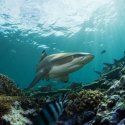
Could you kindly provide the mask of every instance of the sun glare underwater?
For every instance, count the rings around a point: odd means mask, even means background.
[[[125,71],[124,69],[125,61],[125,0],[0,0],[0,85],[0,93],[11,96],[15,96],[16,93],[21,94],[24,89],[27,95],[38,97],[40,90],[50,94],[54,93],[59,89],[59,93],[63,92],[64,93],[70,90],[73,95],[74,90],[71,90],[78,87],[77,95],[79,98],[83,94],[86,98],[94,96],[98,98],[98,100],[95,105],[91,104],[94,108],[87,108],[92,111],[100,102],[103,95],[99,90],[105,90],[109,94],[113,87],[112,86],[111,82],[119,83],[117,87],[121,85]],[[38,125],[51,125],[45,118],[40,124],[38,121]],[[72,115],[73,111],[70,106],[66,108]],[[58,103],[52,105],[48,104],[47,111],[51,107],[55,106]],[[64,104],[66,97],[64,96],[61,104]],[[120,123],[121,118],[116,125],[122,125],[122,122]],[[59,107],[55,110],[63,111]],[[27,120],[27,124],[31,124],[31,121]],[[39,89],[37,93],[33,88]],[[63,125],[74,125],[66,123]],[[16,84],[17,88],[11,84]],[[11,100],[21,100],[15,98]],[[77,100],[80,104],[82,100]],[[81,108],[86,108],[86,103],[85,105]],[[45,115],[43,110],[41,115]],[[55,90],[50,93],[49,92],[50,90]],[[0,125],[3,125],[1,121],[0,119]],[[81,111],[79,108],[77,112]],[[7,116],[3,118],[6,120]],[[24,123],[18,125],[25,125]],[[74,100],[76,92],[74,94]],[[101,122],[99,125],[103,125]],[[83,88],[85,89],[83,93]],[[90,90],[85,90],[89,88]],[[16,103],[15,105],[20,105]],[[110,125],[106,123],[105,125]],[[97,125],[92,123],[90,124]],[[14,124],[10,122],[10,124]],[[27,104],[21,103],[27,105]]]

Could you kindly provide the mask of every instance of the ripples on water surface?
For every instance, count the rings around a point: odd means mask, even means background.
[[[39,59],[40,54],[43,49],[46,49],[49,54],[53,53],[62,52],[77,52],[81,51],[90,52],[94,54],[96,58],[92,63],[88,65],[83,69],[75,73],[73,73],[70,79],[73,81],[85,82],[89,82],[98,77],[93,72],[94,69],[101,70],[103,62],[112,62],[114,58],[120,58],[123,54],[125,38],[124,39],[125,29],[125,6],[124,8],[125,1],[123,0],[115,1],[117,0],[104,0],[106,1],[98,0],[36,0],[0,0],[0,52],[0,59],[1,57],[0,67],[1,73],[7,74],[23,87],[29,84],[33,77],[34,77],[36,65]],[[99,51],[106,49],[107,53],[102,56]]]

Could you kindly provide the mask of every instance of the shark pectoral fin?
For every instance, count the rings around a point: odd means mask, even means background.
[[[43,74],[38,74],[33,80],[29,86],[28,85],[28,89],[29,89],[35,86],[42,78]]]
[[[69,79],[68,75],[66,75],[61,77],[58,79],[62,82],[67,83]]]

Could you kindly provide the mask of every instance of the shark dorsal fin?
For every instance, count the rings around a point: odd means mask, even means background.
[[[43,50],[40,58],[40,63],[47,55],[47,54],[45,50]]]

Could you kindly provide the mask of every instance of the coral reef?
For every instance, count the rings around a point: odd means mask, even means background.
[[[26,111],[23,110],[20,106],[18,102],[15,102],[8,113],[3,116],[2,115],[2,119],[6,121],[7,122],[8,122],[12,125],[24,125],[29,124],[27,125],[32,125],[32,122],[26,117],[24,117],[24,115]]]
[[[60,89],[56,90],[47,92],[37,91],[30,91],[30,90],[27,92],[26,93],[27,96],[31,97],[35,97],[48,96],[54,96],[55,95],[65,93],[63,94],[70,92],[72,90],[70,89]]]
[[[124,102],[125,96],[125,54],[124,57],[113,63],[115,64],[111,64],[105,63],[105,67],[104,68],[105,70],[106,71],[101,74],[99,79],[98,79],[92,83],[87,85],[83,85],[79,93],[81,93],[80,95],[77,93],[73,93],[69,95],[69,103],[67,107],[66,108],[66,113],[63,114],[65,115],[61,117],[63,118],[59,120],[63,122],[58,123],[58,125],[125,125],[125,100]],[[103,99],[100,99],[96,105],[91,104],[92,101],[93,103],[93,98],[89,98],[91,94],[87,94],[87,96],[86,97],[86,93],[93,90],[95,91],[100,90],[102,93]],[[68,117],[66,116],[70,115],[67,120],[64,116]],[[82,100],[90,100],[87,102]],[[95,97],[96,95],[92,96]]]
[[[121,91],[121,90],[125,90],[125,75],[124,75],[122,76],[121,76],[120,80],[115,81],[114,84],[111,85],[107,92],[109,93],[113,93],[116,92],[114,93]]]
[[[36,109],[36,110],[40,108],[44,105],[46,104],[47,99],[42,97],[43,98],[25,98],[22,100],[21,100],[20,104],[22,108],[26,110],[29,109]]]
[[[66,106],[66,111],[68,115],[74,115],[76,113],[78,114],[83,112],[86,111],[90,110],[95,111],[97,106],[98,106],[101,101],[103,98],[103,93],[97,90],[94,91],[90,90],[83,90],[77,93],[73,93],[69,95],[69,100],[70,100],[67,107]]]
[[[3,94],[9,96],[22,96],[23,94],[20,88],[17,87],[14,81],[10,79],[6,76],[2,74],[0,74],[0,94]]]
[[[14,102],[18,100],[21,100],[21,97],[15,96],[10,96],[0,95],[0,111],[5,111],[9,110],[9,109]]]
[[[122,57],[119,61],[112,64],[105,63],[105,67],[103,67],[108,69],[105,72],[100,75],[101,77],[93,82],[93,83],[86,85],[82,83],[73,83],[67,87],[69,88],[56,90],[51,88],[51,86],[46,86],[40,87],[37,89],[27,90],[23,90],[23,91],[17,87],[14,81],[9,79],[7,76],[0,74],[0,125],[28,125],[32,124],[35,125],[34,120],[34,114],[37,114],[41,108],[42,108],[48,103],[55,100],[62,95],[68,95],[67,101],[68,101],[63,113],[57,122],[57,125],[124,125],[125,123],[125,69],[124,64],[125,66],[125,55],[123,59]]]

